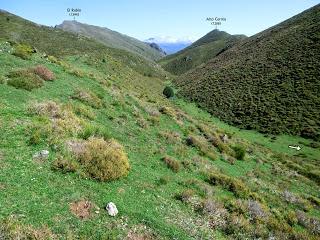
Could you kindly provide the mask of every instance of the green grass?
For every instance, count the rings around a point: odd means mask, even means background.
[[[208,227],[211,217],[203,214],[197,210],[200,204],[207,199],[217,201],[227,210],[227,222],[236,214],[250,221],[251,228],[245,237],[250,239],[255,234],[263,238],[269,222],[256,223],[248,218],[248,212],[241,213],[239,209],[231,208],[238,200],[245,205],[250,198],[258,199],[268,211],[272,219],[277,216],[271,210],[276,210],[284,217],[289,206],[293,211],[305,209],[308,202],[311,206],[306,212],[307,216],[319,219],[320,215],[319,207],[310,203],[308,197],[319,197],[319,186],[312,177],[301,174],[294,175],[292,167],[284,161],[298,162],[303,169],[314,168],[319,169],[315,159],[319,159],[320,150],[304,146],[301,151],[307,157],[302,159],[292,156],[296,153],[286,145],[302,141],[307,145],[308,140],[290,136],[278,136],[274,142],[268,137],[254,131],[244,131],[223,123],[192,104],[178,98],[166,99],[162,93],[165,86],[162,69],[149,78],[142,70],[150,65],[141,60],[133,67],[122,61],[127,55],[119,57],[114,53],[109,55],[107,63],[98,60],[100,55],[94,52],[79,55],[72,53],[66,57],[60,57],[60,62],[54,63],[42,57],[42,52],[33,54],[28,61],[10,54],[7,50],[0,54],[0,76],[5,76],[14,70],[42,65],[54,73],[55,81],[45,81],[42,87],[30,91],[15,88],[5,83],[0,84],[0,192],[0,222],[14,218],[19,226],[23,226],[32,232],[47,228],[60,239],[65,239],[68,234],[70,239],[125,239],[129,232],[138,235],[134,229],[142,229],[141,234],[159,239],[234,239],[238,232],[229,232],[223,227],[214,228]],[[129,174],[111,182],[103,182],[92,179],[81,172],[67,173],[54,168],[54,162],[63,151],[64,143],[69,140],[89,139],[91,136],[114,139],[122,145],[130,164]],[[77,124],[57,125],[63,128],[80,126],[80,130],[59,132],[55,124],[60,119],[47,116],[38,116],[30,113],[30,105],[49,101],[55,102],[67,112],[63,119]],[[211,137],[219,137],[223,134],[229,135],[229,141],[223,144],[230,149],[234,146],[240,145],[246,148],[245,160],[235,160],[232,164],[223,158],[230,152],[222,153],[213,145]],[[317,235],[312,234],[309,228],[298,225],[288,229],[283,227],[288,225],[285,219],[280,219],[277,226],[271,228],[276,236],[280,235],[276,228],[288,237],[302,239],[299,232],[305,234],[305,239],[316,239]],[[68,204],[84,199],[90,201],[100,208],[99,213],[93,212],[89,219],[82,220],[73,215]],[[191,134],[201,138],[207,149],[214,152],[216,157],[212,159],[201,152],[198,148],[187,145],[186,140]],[[73,98],[74,94],[79,88],[93,94],[99,102],[99,107]],[[30,144],[30,126],[39,124],[48,130],[39,142]],[[208,177],[213,171],[223,174],[233,181],[227,187],[220,183],[213,185],[208,182]],[[296,204],[284,202],[280,194],[287,189],[306,202]],[[178,194],[191,188],[196,193],[190,202],[182,202],[176,198]],[[104,208],[109,201],[115,202],[120,214],[113,218],[108,216]],[[169,156],[180,169],[176,172],[172,171],[163,161],[163,156]],[[33,155],[43,149],[50,150],[49,159],[33,159]],[[166,111],[157,116],[157,122],[151,119],[151,109],[159,110],[166,106]],[[0,49],[15,48],[1,41]],[[170,133],[174,138],[170,141],[160,133]],[[276,153],[288,154],[279,162]],[[0,228],[0,234],[9,236],[13,234]],[[15,228],[10,231],[22,234],[21,228]],[[257,233],[253,230],[258,226],[263,230]],[[207,129],[199,128],[204,125]],[[77,74],[72,70],[79,70]]]

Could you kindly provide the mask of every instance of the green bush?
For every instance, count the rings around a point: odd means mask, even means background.
[[[211,172],[208,177],[208,182],[214,185],[220,185],[230,191],[234,193],[236,197],[244,198],[248,198],[250,197],[254,199],[258,198],[257,197],[254,193],[251,193],[247,186],[241,181],[241,180],[230,177],[221,173],[215,172]]]
[[[88,174],[93,178],[102,181],[108,181],[117,179],[124,176],[127,176],[130,168],[128,159],[126,154],[123,148],[119,143],[114,140],[109,140],[107,141],[101,138],[94,138],[92,137],[87,140],[84,145],[84,150],[79,153],[77,157],[80,163]]]
[[[102,138],[106,140],[110,138],[110,133],[105,129],[99,126],[88,123],[88,124],[85,125],[83,129],[79,132],[78,137],[79,137],[86,140],[90,138],[91,137],[98,137]]]
[[[234,146],[233,148],[235,155],[234,157],[239,160],[244,160],[246,153],[246,151],[244,147],[237,145],[238,146]]]
[[[94,108],[101,108],[103,105],[101,100],[97,95],[92,92],[88,90],[76,90],[73,96],[74,99],[77,99],[84,103],[89,105],[90,106]]]
[[[167,97],[165,98],[170,98],[174,97],[174,91],[171,87],[167,86],[166,86],[163,91],[163,94]]]
[[[44,85],[42,84],[44,83],[42,79],[32,71],[31,71],[27,69],[23,69],[25,70],[20,70],[9,73],[8,78],[9,76],[9,81],[8,79],[7,84],[12,86],[16,88],[23,89],[30,91],[33,89],[38,88],[39,88]]]
[[[31,55],[32,55],[33,51],[32,47],[26,44],[19,44],[15,46],[14,51],[12,54],[25,60],[30,59]]]
[[[165,185],[169,183],[171,179],[170,178],[169,176],[163,176],[159,178],[158,184],[161,185]]]
[[[78,105],[72,105],[73,110],[76,115],[78,116],[82,116],[90,120],[94,120],[96,116],[94,112],[93,113],[92,109],[86,106],[81,104],[76,104]]]
[[[4,76],[0,76],[0,84],[2,84],[6,83],[7,80],[6,79]]]
[[[60,170],[65,173],[70,172],[76,172],[81,167],[78,161],[77,161],[73,158],[69,156],[64,156],[60,155],[54,160],[52,168],[56,170]]]

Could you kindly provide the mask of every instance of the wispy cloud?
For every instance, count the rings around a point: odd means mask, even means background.
[[[177,38],[178,37],[166,36],[158,36],[156,37],[150,38],[144,41],[148,42],[163,43],[191,43],[195,41],[197,39],[194,37],[188,36]]]

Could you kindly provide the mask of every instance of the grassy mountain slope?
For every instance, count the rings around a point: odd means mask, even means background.
[[[154,68],[160,68],[154,63],[139,56],[120,49],[106,47],[105,45],[87,37],[74,34],[55,28],[48,27],[31,22],[4,11],[0,11],[0,20],[2,24],[0,26],[0,39],[15,42],[25,43],[33,46],[37,50],[47,55],[51,55],[61,59],[66,56],[79,55],[85,53],[88,55],[97,57],[101,61],[106,61],[105,56],[111,56],[131,67],[137,71],[145,75],[151,75],[161,71],[155,71]]]
[[[267,133],[288,133],[316,139],[319,139],[320,129],[320,83],[319,79],[320,71],[320,43],[319,39],[320,25],[320,6],[318,5],[286,21],[253,36],[243,41],[201,66],[177,79],[176,83],[180,87],[182,95],[198,103],[223,120],[229,123],[235,124],[243,128],[254,129]]]
[[[91,40],[73,38],[71,34],[34,25],[27,21],[9,15],[11,24],[1,14],[0,23],[2,29],[10,28],[10,35],[1,35],[0,46],[0,204],[0,239],[199,239],[249,239],[274,237],[278,239],[318,239],[320,235],[319,165],[320,151],[317,142],[290,136],[265,137],[257,132],[237,129],[219,121],[194,105],[177,98],[167,99],[163,97],[162,92],[165,85],[163,71],[123,51],[107,48]],[[100,175],[104,160],[121,159],[128,157],[130,166],[129,174],[112,181],[101,181]],[[8,43],[15,36],[28,40],[21,32],[28,28],[39,37],[35,43],[39,52],[26,51],[27,55],[19,54],[18,49],[30,49],[20,43]],[[109,201],[115,202],[120,213],[115,217],[110,217],[104,208]],[[42,48],[51,37],[54,41],[50,44],[55,57],[45,55]],[[298,144],[303,147],[299,152],[289,148],[287,144]],[[49,157],[40,157],[36,153],[42,150],[49,150]],[[146,75],[139,69],[152,68],[153,76]],[[74,39],[73,48],[64,42],[67,38]],[[110,175],[118,172],[119,168],[112,168]],[[27,86],[35,87],[28,90],[22,88]],[[63,56],[58,54],[61,45]],[[99,52],[91,51],[96,48],[100,48]]]
[[[223,51],[232,46],[239,41],[246,37],[243,35],[231,35],[223,31],[213,30],[198,40],[188,47],[174,54],[161,59],[160,63],[164,69],[174,74],[179,75],[184,73],[206,62],[222,52]]]
[[[89,37],[95,39],[109,47],[126,50],[133,53],[138,54],[148,59],[157,60],[165,56],[161,51],[158,51],[143,42],[136,39],[106,28],[86,24],[75,21],[65,21],[61,24],[56,26],[58,28],[75,33]]]

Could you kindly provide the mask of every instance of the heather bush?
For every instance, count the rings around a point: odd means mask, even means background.
[[[216,160],[217,158],[217,156],[215,152],[212,148],[208,143],[205,138],[200,137],[191,135],[186,139],[186,143],[187,145],[196,147],[203,155],[208,157],[213,160]]]
[[[180,193],[176,195],[176,199],[181,201],[185,203],[191,202],[189,201],[196,195],[194,190],[190,189],[185,189],[187,190],[184,190]]]
[[[56,159],[53,162],[52,168],[56,170],[60,170],[65,173],[70,172],[75,172],[80,169],[81,166],[80,166],[79,162],[75,160],[72,156],[64,155],[58,155]]]
[[[230,177],[221,173],[215,172],[210,172],[208,178],[208,182],[214,185],[220,185],[227,189],[235,194],[236,197],[244,198],[248,198],[250,197],[254,199],[258,198],[260,198],[253,193],[251,193],[251,192],[248,188],[241,180]]]
[[[42,78],[43,80],[48,81],[52,81],[56,78],[55,77],[52,71],[51,71],[47,68],[44,66],[38,65],[40,66],[37,66],[33,69],[35,74]]]
[[[175,159],[173,159],[173,158],[169,156],[166,156],[161,159],[166,163],[166,164],[172,171],[177,172],[180,170],[180,162]]]
[[[88,90],[76,90],[73,96],[74,99],[77,99],[84,103],[89,105],[90,106],[94,108],[101,108],[103,105],[101,99],[97,97],[94,93]]]
[[[77,105],[72,105],[73,110],[76,115],[78,116],[82,116],[90,120],[94,120],[96,116],[94,112],[93,112],[91,108],[81,104],[75,104]]]
[[[37,144],[45,140],[46,140],[51,144],[56,144],[62,140],[67,137],[76,137],[82,130],[85,124],[84,121],[76,116],[68,105],[64,106],[52,101],[47,101],[38,103],[33,101],[28,108],[29,113],[38,117],[33,122],[29,127],[30,144]]]
[[[9,73],[8,78],[9,76],[9,81],[8,79],[7,84],[19,89],[24,89],[30,91],[33,89],[42,87],[43,85],[43,80],[37,75],[34,72],[27,69],[22,69],[24,70],[20,70]]]
[[[210,227],[215,229],[218,228],[225,228],[227,223],[228,211],[224,208],[223,204],[220,203],[216,201],[208,199],[206,199],[201,203],[200,208],[201,213],[209,217],[209,225]]]
[[[108,181],[117,179],[124,176],[127,176],[130,168],[128,159],[126,154],[123,148],[119,143],[112,139],[107,141],[101,138],[97,138],[91,137],[84,144],[84,148],[76,157],[88,175],[95,179],[102,181]]]

